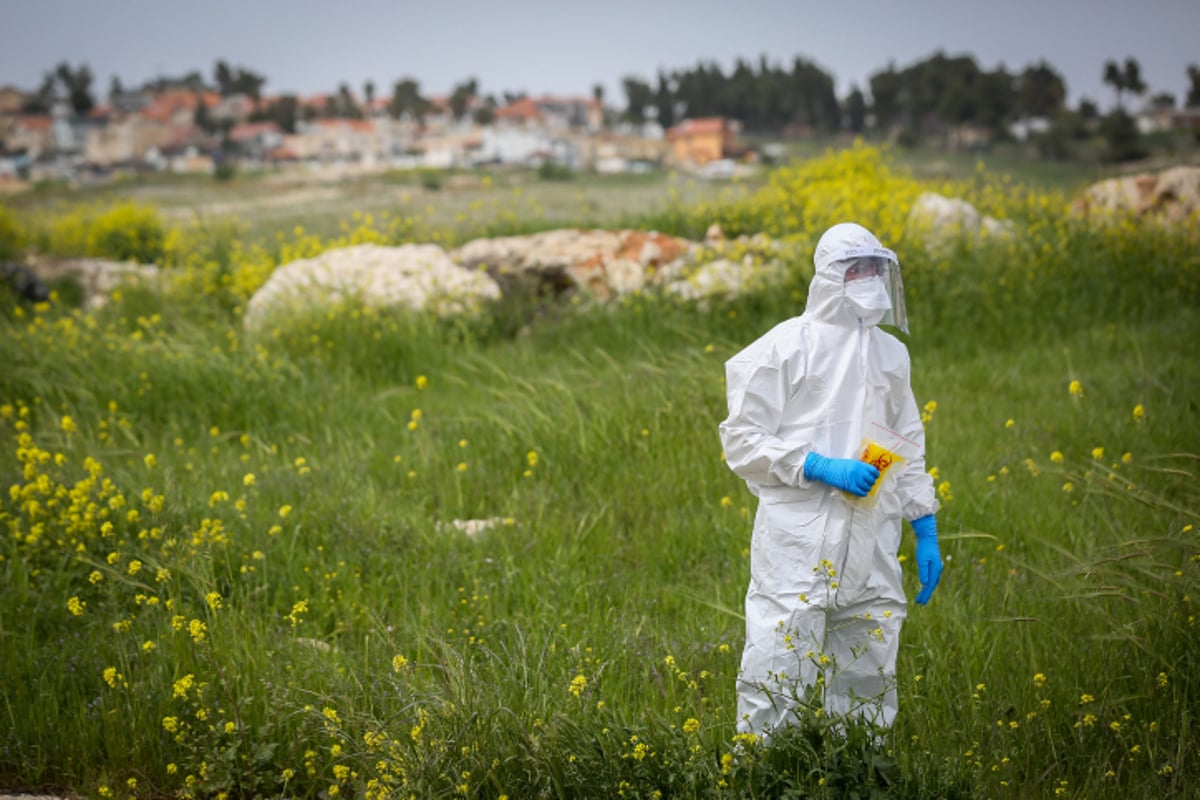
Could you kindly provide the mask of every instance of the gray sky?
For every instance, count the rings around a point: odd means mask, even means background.
[[[948,55],[973,54],[981,68],[1018,70],[1044,59],[1064,77],[1071,106],[1086,96],[1106,108],[1114,103],[1114,93],[1100,81],[1105,60],[1136,57],[1150,94],[1167,91],[1184,100],[1187,64],[1200,64],[1200,0],[713,0],[424,0],[290,0],[0,0],[0,83],[35,89],[44,72],[63,60],[92,67],[95,93],[105,95],[112,75],[133,86],[161,74],[176,76],[197,69],[210,81],[217,58],[267,76],[264,94],[333,92],[344,81],[359,94],[365,80],[372,79],[382,97],[398,78],[415,77],[424,94],[443,94],[467,77],[476,77],[484,93],[589,94],[594,83],[603,84],[609,104],[625,104],[620,79],[629,73],[654,83],[658,70],[692,68],[701,60],[718,62],[727,72],[739,56],[756,65],[761,55],[786,68],[797,55],[813,61],[834,76],[840,97],[891,62],[901,68],[943,49]]]

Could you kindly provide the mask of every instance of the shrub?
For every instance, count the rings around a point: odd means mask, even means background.
[[[566,166],[550,161],[545,161],[538,167],[537,174],[539,179],[549,181],[559,181],[570,180],[573,176],[572,171]]]
[[[165,234],[163,224],[157,212],[153,208],[125,202],[100,212],[90,207],[82,206],[51,220],[48,226],[39,231],[38,242],[39,250],[56,255],[101,257],[121,261],[135,261],[141,263],[154,263],[162,260]]]
[[[88,254],[118,260],[129,260],[141,263],[152,263],[161,260],[163,254],[164,232],[162,223],[156,211],[148,207],[127,203],[115,207],[96,218],[88,237]]]
[[[0,207],[0,262],[13,260],[19,257],[24,248],[24,235],[13,214],[7,209]]]
[[[438,170],[432,169],[423,169],[419,171],[419,181],[421,186],[427,190],[436,191],[440,190],[442,186],[442,176]]]

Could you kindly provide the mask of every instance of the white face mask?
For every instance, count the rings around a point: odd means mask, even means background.
[[[882,277],[875,276],[851,281],[844,284],[844,292],[847,302],[856,315],[866,324],[873,325],[879,323],[892,306],[886,284]]]

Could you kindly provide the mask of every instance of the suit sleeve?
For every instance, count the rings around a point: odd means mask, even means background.
[[[907,362],[902,394],[898,404],[899,417],[896,421],[897,431],[920,446],[918,455],[905,462],[897,481],[897,491],[901,504],[901,515],[909,521],[937,512],[940,507],[931,476],[926,472],[925,451],[925,434],[918,407],[911,388]]]
[[[752,487],[784,486],[801,487],[809,483],[803,476],[803,463],[811,445],[784,441],[778,434],[786,405],[791,394],[791,373],[796,367],[785,362],[771,349],[761,357],[735,357],[726,364],[728,415],[719,428],[727,465]]]

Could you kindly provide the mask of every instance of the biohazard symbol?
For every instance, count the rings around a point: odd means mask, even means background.
[[[876,455],[872,459],[872,447],[868,446],[864,451],[860,459],[866,463],[877,467],[881,473],[885,472],[894,462],[895,458],[894,454],[884,451],[877,451]]]

